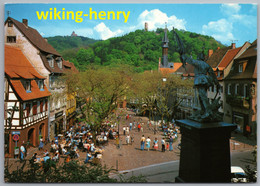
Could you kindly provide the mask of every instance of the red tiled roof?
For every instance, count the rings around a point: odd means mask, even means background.
[[[63,69],[60,69],[57,64],[58,63],[54,62],[54,67],[52,67],[50,66],[48,61],[46,57],[47,56],[42,53],[40,53],[40,56],[42,60],[44,65],[50,72],[57,73],[63,73]]]
[[[42,92],[39,88],[35,80],[32,80],[31,83],[31,92],[29,93],[27,93],[25,89],[20,80],[10,80],[11,82],[11,84],[15,91],[18,95],[23,101],[31,100],[50,96],[51,94],[48,90],[46,86],[44,84],[44,89]]]
[[[174,67],[175,68],[159,68],[159,71],[164,74],[168,74],[176,72],[182,65],[182,63],[173,63]]]
[[[241,49],[243,47],[238,47],[240,48],[231,49],[227,51],[227,52],[219,64],[218,67],[220,67],[224,68],[228,66],[229,64],[234,58]]]
[[[257,77],[257,43],[255,40],[250,47],[238,58],[235,59],[231,70],[227,77],[224,79],[228,80],[232,80],[249,79],[256,79]],[[240,65],[242,61],[243,62],[247,63],[245,68],[244,71],[239,73],[239,63]]]
[[[79,72],[77,68],[75,67],[74,63],[70,62],[71,64],[71,70],[76,73],[78,73]]]
[[[40,50],[46,52],[46,53],[50,53],[58,56],[62,56],[41,36],[37,30],[32,28],[28,26],[26,26],[22,23],[10,17],[9,16],[5,22],[5,25],[9,19],[10,20],[14,23],[14,24],[25,36],[30,42]]]
[[[66,71],[70,72],[71,71],[75,73],[78,73],[78,71],[74,65],[74,63],[67,61],[64,60],[63,63],[64,66]]]
[[[45,79],[45,77],[41,76],[34,68],[19,48],[13,47],[6,45],[5,46],[5,73],[11,78],[17,78],[32,79],[36,78],[41,79]]]
[[[221,61],[223,57],[230,48],[231,50],[231,46],[227,47],[219,49],[218,49],[215,51],[213,53],[208,59],[206,62],[213,68],[217,67],[220,62]]]

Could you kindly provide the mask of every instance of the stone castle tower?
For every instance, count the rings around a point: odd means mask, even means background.
[[[72,36],[78,36],[75,32],[74,30],[71,35]]]
[[[149,23],[145,22],[145,26],[144,30],[147,31],[148,31],[148,24]]]

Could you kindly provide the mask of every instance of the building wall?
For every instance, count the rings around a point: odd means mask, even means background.
[[[238,83],[238,81],[225,81],[225,92],[226,96],[225,97],[224,118],[224,122],[238,124],[238,126],[240,130],[244,135],[248,135],[248,133],[246,130],[246,125],[249,125],[251,129],[250,134],[251,135],[256,135],[256,122],[257,116],[256,107],[257,101],[256,96],[257,96],[256,92],[257,88],[256,82],[251,80],[239,80],[239,86],[245,85],[246,83],[248,87],[247,91],[249,96],[249,100],[244,100],[244,102],[242,97],[241,100],[241,104],[239,105],[235,104],[234,101],[230,103],[228,99],[230,99],[227,94],[227,90],[228,84],[232,84],[231,93],[230,97],[231,96],[237,97],[234,94],[234,85]],[[252,84],[254,87],[254,93],[252,93],[252,87],[251,89]]]
[[[42,136],[46,141],[48,134],[48,110],[45,109],[45,105],[42,113],[38,107],[37,109],[37,114],[33,116],[32,109],[29,116],[27,118],[27,112],[25,108],[25,104],[31,104],[35,101],[43,100],[43,99],[47,100],[47,98],[42,98],[34,100],[23,102],[17,98],[17,97],[11,86],[6,79],[5,94],[5,101],[6,109],[12,109],[15,104],[18,110],[13,113],[9,114],[5,109],[5,114],[4,127],[6,136],[4,137],[9,139],[8,143],[10,148],[5,149],[9,156],[12,157],[14,156],[14,152],[15,142],[12,138],[12,132],[20,132],[20,138],[17,142],[17,146],[20,147],[22,143],[27,143],[28,141],[34,146],[39,146],[39,137]],[[10,124],[8,121],[9,118],[11,118],[11,126],[8,125]],[[29,131],[32,132],[29,136]],[[41,135],[38,133],[41,131]],[[41,126],[41,130],[40,129]]]
[[[39,74],[45,77],[46,78],[45,83],[47,86],[48,88],[49,86],[49,76],[50,72],[46,69],[39,54],[39,50],[29,42],[27,38],[19,31],[15,25],[11,26],[13,27],[8,27],[8,24],[6,24],[4,28],[5,28],[5,44],[17,47],[21,49],[23,53],[33,66]],[[7,36],[16,36],[16,43],[7,43]]]
[[[14,157],[14,154],[15,142],[12,138],[12,132],[16,132],[19,131],[20,133],[20,137],[18,142],[17,140],[17,147],[20,147],[21,145],[22,144],[27,143],[29,142],[32,146],[36,146],[36,148],[39,144],[39,136],[40,126],[43,127],[42,130],[42,135],[45,140],[47,140],[48,132],[47,133],[48,127],[48,119],[46,119],[42,121],[35,124],[34,125],[24,129],[20,130],[7,130],[4,132],[10,133],[9,136],[9,155],[10,157]],[[27,151],[28,149],[29,145],[28,147],[27,145]]]
[[[56,75],[52,75],[45,67],[39,54],[40,51],[19,31],[15,25],[11,26],[13,27],[8,27],[8,23],[5,26],[5,44],[13,46],[15,46],[21,49],[23,53],[27,58],[33,66],[39,73],[40,74],[46,78],[45,83],[52,95],[49,102],[50,114],[50,121],[53,125],[56,119],[55,116],[58,113],[63,112],[65,115],[66,109],[66,96],[53,96],[59,94],[61,95],[65,88],[65,87],[66,86],[59,82],[57,82],[57,77]],[[16,36],[16,43],[7,43],[7,36]],[[54,84],[51,85],[50,78],[54,76]],[[66,125],[66,120],[62,120],[64,121],[63,125]],[[53,131],[49,131],[52,132],[53,134]],[[51,135],[54,136],[54,134]]]

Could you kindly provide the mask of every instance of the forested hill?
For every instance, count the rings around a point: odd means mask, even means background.
[[[158,60],[162,55],[162,40],[164,33],[164,29],[158,29],[155,31],[151,31],[137,30],[120,37],[111,38],[103,41],[99,41],[89,45],[87,48],[85,46],[80,49],[75,49],[75,48],[63,50],[59,49],[63,43],[58,41],[54,44],[55,41],[50,42],[54,48],[58,50],[66,60],[69,60],[74,63],[77,68],[84,70],[86,65],[92,64],[97,65],[110,65],[114,66],[118,64],[127,64],[134,67],[135,71],[140,72],[145,70],[158,69]],[[191,54],[195,59],[202,50],[203,46],[205,46],[204,52],[206,55],[209,48],[215,50],[219,47],[223,47],[225,46],[218,42],[212,37],[186,31],[176,30],[183,42],[186,54]],[[175,39],[172,31],[168,32],[169,43],[168,58],[170,62],[179,62],[178,46]],[[69,38],[73,39],[78,37],[67,37],[69,44],[70,42]]]
[[[56,36],[52,37],[48,37],[46,38],[49,44],[51,44],[58,52],[62,54],[67,51],[72,50],[77,50],[81,48],[85,48],[91,44],[95,43],[96,42],[100,40],[98,40],[92,39],[87,37],[79,36]]]

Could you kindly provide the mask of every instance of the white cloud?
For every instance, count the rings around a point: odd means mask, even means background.
[[[229,15],[238,14],[241,8],[242,7],[238,4],[222,4],[220,8],[222,12],[226,15]]]
[[[96,32],[97,33],[99,38],[103,40],[105,40],[109,38],[117,36],[117,35],[122,33],[123,31],[119,29],[115,31],[114,32],[110,30],[110,28],[106,26],[102,21],[101,23],[95,26],[94,28],[94,32]]]
[[[138,23],[137,27],[140,28],[144,28],[144,23],[147,22],[148,24],[148,29],[150,30],[154,30],[159,27],[160,28],[164,28],[165,26],[165,22],[167,23],[167,27],[170,29],[173,27],[180,29],[186,30],[185,26],[186,22],[184,19],[179,19],[174,15],[172,15],[168,17],[166,13],[163,12],[158,9],[154,9],[150,11],[146,10],[141,13],[138,18]]]
[[[247,28],[252,28],[256,27],[257,23],[257,21],[256,16],[249,15],[240,13],[241,7],[239,4],[222,4],[220,8],[221,11],[226,18],[223,18],[216,21],[212,21],[207,24],[202,26],[202,34],[210,35],[211,36],[225,44],[230,44],[230,40],[235,40],[235,36],[233,34],[233,27],[238,27],[242,25],[249,27]],[[252,4],[252,11],[255,7],[254,3]]]
[[[202,34],[209,35],[213,37],[217,40],[223,42],[221,43],[229,44],[230,42],[230,40],[234,40],[235,39],[232,33],[233,27],[233,23],[225,19],[221,19],[217,21],[212,21],[207,24],[202,26]]]

